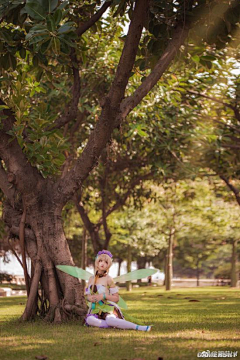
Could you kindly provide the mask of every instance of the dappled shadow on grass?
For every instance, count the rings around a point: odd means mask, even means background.
[[[228,341],[224,339],[221,344],[212,338],[203,338],[201,333],[195,331],[194,336],[187,337],[187,334],[182,333],[177,333],[169,335],[165,334],[139,332],[128,330],[85,328],[74,326],[61,325],[54,328],[47,327],[43,333],[36,333],[37,329],[33,329],[33,334],[21,334],[24,336],[9,336],[4,349],[6,357],[3,360],[14,359],[23,360],[34,359],[36,355],[45,354],[50,359],[64,360],[62,359],[73,360],[77,359],[86,360],[90,360],[94,359],[103,360],[129,360],[135,358],[141,358],[151,360],[155,360],[159,357],[169,360],[189,359],[190,360],[195,359],[198,351],[207,349],[214,350],[237,350],[237,344],[235,340]]]
[[[18,305],[25,305],[25,304],[27,300],[26,296],[16,296],[12,297],[1,297],[0,300],[0,309],[6,308]]]
[[[176,294],[171,294],[172,299],[168,299],[169,294],[158,297],[160,292],[146,291],[147,295],[141,298],[139,292],[135,292],[123,296],[129,306],[129,314],[148,324],[154,324],[152,331],[148,333],[139,331],[91,328],[83,327],[77,322],[59,325],[58,326],[44,323],[40,321],[29,323],[20,323],[16,320],[21,314],[24,307],[19,305],[23,299],[4,298],[4,306],[14,309],[14,315],[19,308],[19,314],[15,318],[5,322],[6,326],[1,332],[1,345],[5,355],[4,360],[10,360],[14,359],[23,360],[33,359],[38,355],[46,355],[51,360],[94,360],[129,360],[135,358],[141,358],[147,360],[157,360],[158,357],[162,357],[166,360],[194,360],[197,356],[197,352],[205,350],[237,350],[240,336],[237,325],[238,319],[236,314],[239,309],[239,301],[233,293],[229,296],[225,291],[226,298],[218,301],[214,299],[215,295],[208,296],[202,292],[199,296],[184,292],[184,297],[195,298],[201,302],[192,303],[185,299],[178,299]],[[13,317],[10,309],[9,316]],[[3,299],[0,299],[0,307]]]

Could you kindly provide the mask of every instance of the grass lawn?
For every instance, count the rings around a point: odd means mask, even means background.
[[[228,288],[199,288],[175,289],[167,293],[161,288],[154,288],[143,287],[134,289],[130,294],[121,289],[121,294],[128,304],[129,314],[148,324],[153,324],[152,332],[146,332],[130,330],[104,329],[80,326],[78,322],[59,325],[46,324],[41,321],[29,323],[21,323],[17,320],[23,311],[26,297],[0,298],[0,327],[1,343],[0,360],[26,360],[35,359],[35,356],[45,355],[50,360],[128,360],[136,359],[155,360],[162,358],[166,360],[190,360],[197,359],[197,353],[204,350],[217,351],[238,351],[237,359],[240,359],[240,290]]]

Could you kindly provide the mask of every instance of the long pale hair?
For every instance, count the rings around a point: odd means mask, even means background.
[[[94,288],[96,284],[97,279],[99,278],[98,272],[99,268],[99,262],[100,260],[104,260],[107,261],[108,265],[108,267],[104,276],[106,276],[107,275],[110,268],[112,264],[112,260],[110,256],[106,254],[101,254],[99,255],[98,255],[95,261],[95,273],[93,286],[93,290],[94,292]]]

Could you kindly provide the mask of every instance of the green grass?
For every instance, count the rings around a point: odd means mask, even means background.
[[[217,351],[238,351],[238,360],[240,356],[240,290],[228,288],[211,288],[175,289],[170,292],[166,292],[160,288],[136,288],[130,293],[121,290],[122,297],[127,301],[130,314],[147,324],[154,324],[151,332],[145,332],[130,330],[104,329],[83,327],[77,322],[58,325],[45,324],[41,321],[29,323],[21,323],[17,320],[23,311],[26,298],[22,297],[0,298],[0,310],[1,360],[26,360],[35,359],[35,356],[46,355],[49,360],[128,360],[136,358],[148,360],[157,360],[159,356],[166,360],[190,360],[197,359],[197,353],[204,350]],[[190,302],[191,299],[199,300],[199,302]]]
[[[3,288],[11,288],[13,290],[26,290],[26,286],[25,285],[11,284],[7,283],[7,284],[2,283],[1,285],[0,283],[0,287]]]

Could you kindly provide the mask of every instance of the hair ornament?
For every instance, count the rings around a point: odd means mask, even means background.
[[[110,251],[106,250],[101,250],[103,251],[99,251],[96,257],[96,259],[97,259],[99,255],[105,254],[109,256],[111,259],[113,256]]]

